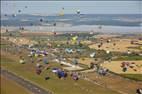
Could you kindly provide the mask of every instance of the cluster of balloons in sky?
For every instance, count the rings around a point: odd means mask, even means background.
[[[58,16],[64,16],[64,9],[66,8],[62,7],[61,11],[59,12]],[[78,8],[76,11],[77,16],[78,15],[80,15],[80,10]],[[12,17],[16,17],[17,16],[15,12],[13,15],[12,13]],[[23,12],[22,11],[20,8],[18,11],[19,14]],[[43,18],[40,18],[39,21],[42,22],[44,21]],[[25,9],[29,7],[27,6],[24,7]],[[53,26],[56,26],[56,23],[54,23]],[[8,16],[6,13],[4,16]],[[46,22],[48,22],[47,20]]]
[[[58,16],[64,16],[64,10],[65,8],[63,6],[61,10],[58,14]],[[78,8],[76,11],[77,16],[78,15],[80,15],[80,10]],[[22,14],[22,10],[20,8],[17,12],[20,14],[21,12]],[[12,17],[16,17],[17,16],[15,12],[13,15],[12,13]],[[39,21],[42,22],[45,20],[42,18],[40,18]],[[53,23],[53,26],[56,26],[56,23]],[[29,7],[27,6],[24,7],[25,9]],[[4,16],[8,16],[6,13]],[[33,25],[33,24],[34,23],[30,24]],[[47,20],[46,22],[48,22]]]
[[[59,11],[59,16],[64,16],[64,8],[65,10],[64,6],[60,12]],[[81,11],[80,13],[80,9],[77,9],[76,12],[77,15],[80,15]],[[20,9],[19,8],[18,13],[22,13],[22,10]],[[16,13],[11,15],[14,17],[16,17]],[[27,6],[24,7],[25,9],[29,7]],[[7,14],[3,15],[6,16],[7,16]],[[41,20],[40,20],[41,22],[43,21]]]
[[[64,16],[64,12],[65,8],[63,6],[58,14],[59,18],[61,16]],[[18,15],[15,14],[20,14],[25,10],[20,9],[16,12],[19,12],[17,13],[12,14],[13,19],[14,18]],[[78,16],[80,17],[78,18],[81,18],[80,14],[81,16],[81,12],[80,9],[77,9],[73,12]],[[43,17],[42,19],[41,17],[39,20],[40,23],[44,22],[48,22],[49,21],[44,21]],[[28,6],[24,6],[24,9],[28,9],[29,7]],[[53,26],[56,26],[56,22],[55,23],[54,21]],[[35,24],[32,23],[29,25],[33,26]],[[103,26],[99,26],[99,29],[103,28],[101,27]],[[4,16],[8,16],[6,13]],[[22,30],[23,30],[23,29],[22,28]]]

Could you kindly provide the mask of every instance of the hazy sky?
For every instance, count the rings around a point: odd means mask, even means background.
[[[29,14],[55,14],[59,13],[62,9],[63,6],[64,8],[64,13],[67,14],[71,14],[76,13],[76,10],[80,9],[81,14],[115,14],[138,14],[142,13],[142,1],[2,1],[1,6],[1,13],[4,14],[13,14],[13,13],[17,14],[18,13],[18,9],[19,10],[23,11],[20,13]],[[29,8],[25,8],[26,5]]]

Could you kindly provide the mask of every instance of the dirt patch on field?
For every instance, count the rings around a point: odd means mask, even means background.
[[[95,61],[94,58],[79,58],[81,59],[77,59],[79,63],[87,65],[90,65],[90,63]]]
[[[81,41],[82,44],[86,44],[87,45],[92,44],[92,42],[90,41],[85,40],[87,41]]]
[[[2,28],[0,29],[0,33],[5,33],[6,31],[6,29]]]
[[[77,62],[85,65],[90,65],[90,63],[96,61],[92,58],[80,58],[76,60],[79,61]],[[68,58],[69,61],[73,61],[73,58]]]
[[[26,38],[20,37],[15,38],[11,37],[2,37],[2,39],[7,40],[15,44],[20,46],[21,45],[26,45],[37,44],[37,42]]]
[[[140,46],[141,45],[139,45],[142,41],[138,40],[135,40],[137,43],[132,44],[131,41],[133,40],[129,39],[122,39],[116,38],[118,39],[114,38],[116,39],[111,39],[110,42],[106,42],[102,41],[102,46],[100,47],[97,46],[101,44],[100,43],[96,43],[96,44],[89,45],[90,48],[100,50],[98,49],[103,50],[104,50],[108,51],[106,50],[111,51],[126,52],[129,50],[130,51],[134,51],[138,52],[142,50],[138,49],[134,49],[136,46],[136,48]]]
[[[112,62],[107,62],[102,64],[102,66],[107,68],[111,71],[119,74],[142,74],[142,61],[110,61]],[[128,62],[129,64],[136,63],[132,65],[129,66],[133,66],[133,68],[129,67],[128,67],[126,72],[123,72],[122,69],[121,65],[122,67],[122,62]]]

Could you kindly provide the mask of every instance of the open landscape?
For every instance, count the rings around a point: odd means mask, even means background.
[[[44,16],[46,15],[27,14],[23,14],[20,12],[26,10],[29,6],[25,6],[23,10],[18,10],[19,14],[15,15],[2,15],[1,23],[1,40],[0,44],[1,48],[0,50],[1,62],[0,70],[1,68],[1,94],[142,94],[141,89],[142,91],[142,33],[140,24],[141,14],[81,14],[79,10],[75,11],[75,14],[65,14],[63,13],[66,8],[62,8],[61,13],[54,15]]]

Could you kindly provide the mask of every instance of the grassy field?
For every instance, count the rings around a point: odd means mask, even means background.
[[[60,66],[58,63],[52,62],[49,61],[50,69],[46,70],[44,69],[41,74],[42,75],[38,75],[35,73],[35,69],[36,63],[30,63],[29,57],[27,57],[28,51],[25,49],[20,48],[21,51],[23,51],[19,54],[16,49],[15,47],[16,43],[13,47],[10,43],[4,44],[7,42],[4,42],[1,47],[3,47],[1,48],[9,53],[9,54],[6,53],[1,55],[1,64],[2,68],[4,68],[14,73],[19,76],[24,78],[41,87],[47,90],[51,91],[55,94],[120,94],[116,92],[116,91],[108,89],[92,83],[88,81],[81,79],[80,79],[77,81],[71,80],[73,79],[69,76],[65,79],[59,79],[56,75],[51,72],[51,69],[54,67],[62,67],[64,66]],[[110,56],[116,56],[121,58],[118,59],[127,60],[138,60],[142,57],[133,57],[135,56],[130,57],[119,57],[121,56],[122,56],[120,52],[118,53],[112,52],[109,55],[103,50],[90,49],[86,44],[81,45],[83,46],[77,45],[70,44],[69,46],[64,40],[67,40],[67,37],[64,35],[60,35],[58,36],[50,36],[46,37],[48,36],[41,37],[43,36],[38,37],[32,36],[27,36],[27,38],[31,39],[38,42],[38,46],[37,44],[36,47],[43,50],[44,48],[51,53],[53,52],[49,51],[47,44],[48,42],[51,43],[53,47],[51,48],[58,48],[58,51],[60,48],[65,49],[63,48],[82,49],[83,51],[84,52],[80,54],[76,53],[70,54],[64,53],[64,50],[59,51],[55,53],[54,53],[56,56],[60,55],[58,56],[62,55],[67,58],[71,58],[75,57],[79,59],[82,58],[89,58],[90,53],[95,52],[96,54],[95,58],[100,58],[107,61]],[[113,78],[102,77],[102,79],[106,81],[107,82],[115,83],[117,80]],[[138,76],[140,75],[136,75],[134,76],[125,74],[122,76],[127,77],[133,79],[140,79],[142,78]],[[24,57],[26,61],[26,64],[22,64],[18,63],[19,61],[19,57],[20,55]],[[86,62],[79,64],[81,67],[88,68],[88,66],[86,66],[92,61],[84,61]],[[51,78],[48,80],[43,79],[47,76],[48,76]],[[120,84],[119,87],[121,88],[117,88],[116,86],[117,91],[119,89],[123,89]],[[94,75],[96,76],[91,76],[93,79],[98,76]],[[120,83],[119,77],[118,79],[118,83]],[[125,82],[126,81],[124,79],[122,82],[123,85],[123,81]],[[115,85],[113,84],[111,85],[115,87]],[[82,35],[82,39],[83,37],[85,35]],[[59,43],[61,45],[58,47]],[[85,64],[88,63],[87,65],[83,65]],[[48,40],[49,38],[50,40],[50,41]],[[14,51],[14,55],[13,53]]]
[[[31,93],[24,88],[15,82],[6,78],[7,77],[2,76],[0,77],[1,79],[1,94],[29,94]]]
[[[40,76],[35,74],[35,70],[34,68],[35,64],[26,64],[22,65],[16,62],[11,62],[12,60],[11,61],[7,59],[7,60],[2,59],[2,64],[1,62],[2,67],[6,68],[6,69],[10,70],[18,75],[23,77],[24,78],[29,80],[34,83],[35,83],[40,86],[55,93],[56,94],[68,94],[66,93],[71,94],[95,94],[93,93],[100,94],[120,94],[118,93],[108,89],[103,88],[97,85],[91,83],[87,81],[80,79],[80,80],[76,82],[77,81],[73,81],[69,76],[68,78],[64,80],[62,78],[62,80],[57,78],[52,72],[51,74],[51,69],[43,71],[41,75]],[[55,66],[58,67],[60,66],[56,63],[51,63],[50,65],[51,67]],[[50,79],[46,81],[45,82],[44,78],[46,75],[50,76]]]
[[[120,56],[120,57],[115,60],[142,60],[142,56]]]
[[[134,80],[138,81],[142,81],[142,74],[120,74],[121,76]]]

